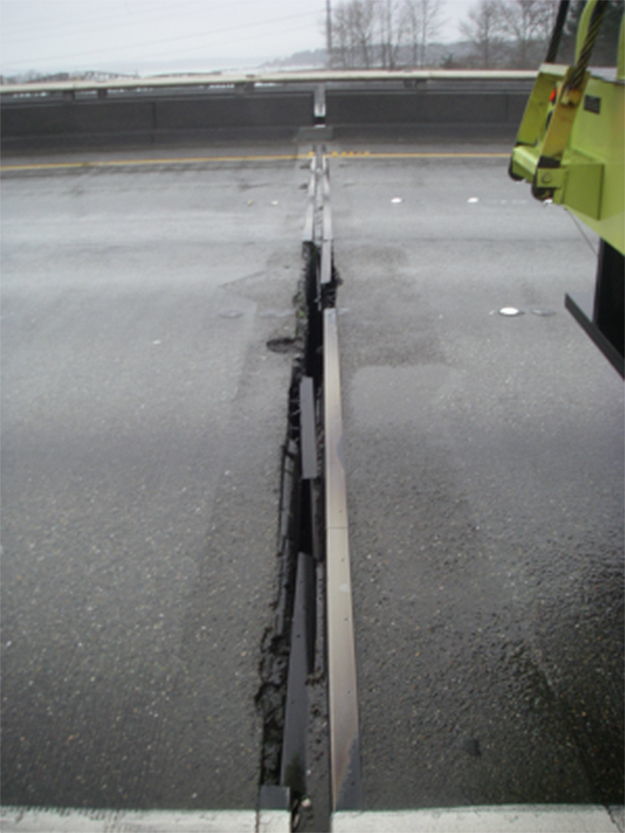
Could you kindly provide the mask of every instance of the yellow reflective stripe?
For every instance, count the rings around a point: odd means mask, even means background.
[[[310,151],[303,154],[250,155],[235,155],[188,157],[104,160],[66,162],[58,162],[5,164],[0,166],[0,172],[34,171],[126,167],[134,167],[156,165],[193,165],[232,162],[238,163],[257,162],[294,161],[311,158],[314,154]],[[508,158],[509,153],[497,152],[395,152],[353,151],[346,150],[344,151],[330,151],[326,155],[332,158],[361,159],[472,159]]]

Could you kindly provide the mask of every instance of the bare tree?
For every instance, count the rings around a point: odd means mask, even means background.
[[[376,8],[379,34],[379,41],[381,53],[381,63],[385,68],[394,69],[397,65],[399,52],[403,38],[402,13],[401,0],[378,0]]]
[[[345,68],[360,66],[367,68],[371,66],[374,60],[374,44],[375,0],[350,0],[350,2],[342,3],[335,8],[332,21],[333,43],[333,49],[338,63]]]
[[[480,67],[489,68],[497,64],[501,54],[502,44],[502,30],[501,5],[500,0],[480,0],[468,13],[468,19],[460,23],[460,30],[462,34],[474,47],[476,61]]]
[[[360,60],[364,67],[369,68],[372,64],[374,60],[374,35],[375,13],[375,0],[354,0],[351,4],[351,23],[354,39],[360,56]]]
[[[505,37],[511,39],[514,45],[513,65],[520,68],[535,66],[543,57],[545,48],[549,38],[557,11],[557,0],[499,0],[499,10],[502,31]]]
[[[333,48],[334,54],[333,58],[340,67],[347,68],[354,66],[355,55],[353,53],[353,41],[348,12],[347,4],[341,4],[335,8],[333,16]]]
[[[330,57],[330,65],[333,66],[337,65],[343,67],[347,66],[346,60],[347,38],[347,28],[345,24],[345,17],[343,7],[339,6],[333,10],[331,26],[332,28],[332,54]]]
[[[443,25],[442,14],[444,0],[345,0],[335,6],[332,15],[332,40],[335,63],[345,67],[354,66],[368,67],[378,64],[390,69],[396,68],[406,52],[405,43],[411,43],[413,52],[413,64],[424,65],[427,45]]]
[[[416,66],[423,66],[426,62],[428,44],[438,35],[444,22],[443,16],[444,0],[404,0],[402,19],[412,51],[412,63]]]

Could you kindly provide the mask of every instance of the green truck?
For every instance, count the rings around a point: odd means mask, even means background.
[[[545,61],[540,68],[520,125],[510,162],[509,173],[515,179],[528,181],[536,199],[561,204],[598,235],[600,241],[594,294],[591,298],[566,297],[566,306],[620,373],[624,376],[623,345],[624,319],[623,302],[625,234],[625,21],[623,4],[600,0],[572,4],[562,0]],[[574,53],[569,63],[558,63],[564,41],[573,24],[575,28]],[[600,41],[602,54],[596,49]]]

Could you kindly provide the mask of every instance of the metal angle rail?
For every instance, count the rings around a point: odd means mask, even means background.
[[[316,214],[312,237],[317,261],[318,301],[322,317],[321,321],[324,460],[325,540],[326,666],[327,670],[330,744],[330,779],[332,811],[361,809],[363,801],[361,779],[356,657],[352,599],[345,469],[342,452],[343,434],[337,313],[332,292],[328,293],[333,277],[333,235],[329,165],[325,147],[315,147],[315,157],[311,166],[314,181]]]
[[[327,158],[324,156],[323,160],[321,188],[322,198],[322,209],[323,213],[322,220],[322,243],[326,243],[333,240],[332,212],[330,196],[330,189],[329,166]]]
[[[317,195],[317,174],[318,158],[316,154],[311,160],[310,165],[310,175],[307,196],[307,204],[302,239],[303,243],[313,243],[315,235],[315,218]]]
[[[324,359],[323,367],[324,379],[325,484],[326,546],[327,664],[329,694],[332,807],[334,811],[356,809],[362,806],[356,657],[352,601],[345,472],[342,450],[343,434],[337,317],[336,309],[324,309],[323,318]]]
[[[325,291],[331,287],[333,275],[331,196],[328,158],[324,148],[316,146],[312,160],[307,209],[303,237],[304,243],[312,247],[317,266],[318,302],[322,317],[321,321],[324,461],[325,527],[325,550],[326,660],[329,706],[331,804],[333,811],[361,809],[362,803],[356,658],[353,620],[345,474],[342,453],[343,436],[337,314],[331,294]]]
[[[342,458],[342,412],[333,260],[328,159],[322,146],[314,146],[303,233],[304,281],[307,327],[302,354],[293,370],[298,384],[291,401],[297,429],[291,453],[299,462],[285,471],[298,481],[291,495],[295,537],[288,552],[295,555],[292,619],[289,624],[288,677],[285,682],[285,713],[281,736],[278,787],[263,786],[266,795],[270,788],[280,802],[290,803],[296,817],[308,792],[307,738],[311,729],[309,678],[315,667],[318,625],[325,624],[325,651],[321,650],[327,681],[329,720],[329,776],[332,812],[362,809],[356,660],[350,572],[345,471]],[[289,517],[285,512],[281,518],[281,541],[289,535]],[[323,581],[324,614],[316,606],[316,590]],[[319,438],[323,437],[323,469],[318,460]],[[281,619],[279,632],[284,635],[285,620]],[[275,806],[266,801],[260,805],[266,809]],[[324,495],[324,506],[321,510],[320,494]],[[318,412],[317,401],[324,403]]]

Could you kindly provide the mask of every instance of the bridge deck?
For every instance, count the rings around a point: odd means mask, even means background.
[[[274,593],[279,449],[284,435],[290,356],[265,350],[267,340],[291,334],[308,176],[304,144],[260,148],[209,147],[202,152],[117,152],[104,160],[120,164],[75,168],[102,155],[27,158],[3,180],[3,232],[4,776],[3,799],[7,804],[134,808],[250,808],[256,804],[261,732],[254,706],[261,641]],[[562,308],[564,292],[592,286],[595,256],[568,215],[542,206],[506,178],[505,145],[459,143],[330,145],[335,264],[342,279],[338,299],[365,798],[368,809],[499,803],[618,803],[622,737],[622,692],[614,669],[622,668],[623,405],[619,378]],[[517,306],[525,314],[506,318],[497,310]]]

